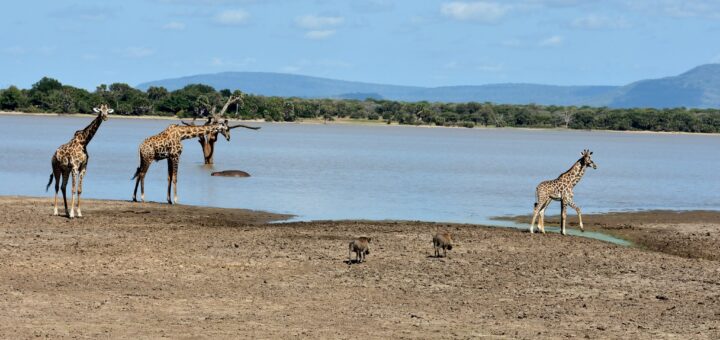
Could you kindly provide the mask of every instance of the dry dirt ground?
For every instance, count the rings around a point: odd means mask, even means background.
[[[720,267],[714,259],[683,257],[650,250],[624,247],[583,238],[556,235],[533,235],[517,230],[466,225],[446,225],[415,222],[381,222],[347,221],[269,224],[265,223],[283,217],[260,212],[116,201],[84,201],[83,218],[73,220],[51,216],[51,198],[1,197],[0,208],[0,338],[54,337],[171,338],[484,338],[720,338]],[[437,229],[453,232],[458,242],[447,258],[432,258],[431,237]],[[347,265],[349,239],[362,235],[373,237],[366,263]],[[720,219],[716,215],[705,231],[716,239],[720,230]]]

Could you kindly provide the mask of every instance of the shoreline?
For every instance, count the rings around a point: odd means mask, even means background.
[[[326,122],[322,119],[313,118],[303,119],[293,122],[270,122],[263,119],[254,119],[246,120],[229,118],[231,122],[250,123],[279,124],[327,125],[343,125],[376,126],[380,127],[385,126],[416,128],[440,128],[474,130],[516,130],[539,131],[555,131],[559,132],[563,131],[574,132],[600,132],[624,134],[652,134],[663,135],[720,136],[720,133],[688,132],[672,131],[624,130],[626,131],[615,130],[593,129],[585,130],[565,128],[533,127],[509,127],[477,126],[469,128],[458,126],[415,125],[400,124],[396,122],[389,124],[380,120],[374,121],[362,119],[341,118]],[[36,113],[9,111],[0,111],[0,116],[33,116],[56,117],[89,117],[93,114],[71,113],[66,114],[60,113]],[[177,121],[182,120],[189,121],[193,119],[189,118],[180,118],[173,116],[145,115],[139,116],[131,116],[111,114],[112,119],[129,119],[166,120],[173,120]]]
[[[643,249],[692,259],[699,258],[716,261],[720,261],[720,254],[715,250],[720,248],[720,211],[698,210],[646,210],[627,212],[612,212],[600,214],[583,214],[583,220],[586,230],[600,232],[629,241],[635,246]],[[496,217],[492,220],[510,221],[529,225],[532,215],[520,215],[518,216]],[[546,215],[546,226],[554,227],[559,226],[559,215]],[[579,229],[577,215],[568,214],[567,228]]]

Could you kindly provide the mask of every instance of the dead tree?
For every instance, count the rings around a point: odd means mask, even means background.
[[[214,132],[209,134],[200,136],[198,140],[201,146],[203,152],[204,162],[206,165],[213,164],[214,145],[217,140],[218,133]],[[210,113],[207,117],[207,120],[204,125],[208,125],[220,122],[221,119],[225,114],[229,106],[233,103],[242,101],[242,95],[233,95],[226,102],[220,112],[216,114],[216,108],[213,106]],[[239,127],[241,127],[256,130],[261,128],[259,127],[253,127],[241,124],[229,126],[229,129],[233,129]],[[195,124],[195,119],[189,123],[182,120],[183,125],[194,126]]]

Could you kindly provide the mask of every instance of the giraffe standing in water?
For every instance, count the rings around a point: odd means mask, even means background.
[[[561,234],[566,236],[566,228],[567,206],[572,207],[578,214],[580,230],[584,231],[580,208],[573,203],[573,189],[582,178],[587,167],[598,168],[591,158],[592,152],[588,150],[584,150],[581,154],[581,158],[567,171],[559,176],[557,179],[541,182],[536,189],[536,200],[532,219],[530,227],[530,233],[534,233],[534,226],[536,218],[539,214],[538,228],[544,235],[544,218],[545,210],[552,200],[561,201]]]
[[[56,151],[52,158],[52,173],[49,181],[46,187],[47,192],[54,179],[55,185],[54,211],[53,215],[58,215],[57,200],[58,202],[58,191],[61,186],[62,192],[66,215],[70,218],[74,218],[75,194],[77,191],[77,216],[82,217],[80,205],[80,198],[82,191],[82,185],[89,157],[87,151],[87,146],[97,131],[102,122],[108,119],[108,114],[113,112],[113,109],[109,109],[107,105],[102,104],[100,108],[93,109],[98,115],[85,129],[76,131],[73,138],[67,143],[60,146]],[[66,197],[66,187],[70,176],[72,176],[71,196],[71,204],[69,212]],[[62,187],[59,181],[62,176]],[[76,184],[76,177],[78,180]]]
[[[159,134],[150,137],[144,140],[139,147],[140,165],[137,169],[132,179],[136,179],[133,197],[133,201],[137,201],[136,196],[139,184],[141,188],[141,199],[144,203],[144,180],[149,167],[152,162],[167,159],[168,163],[168,178],[167,201],[170,204],[177,203],[177,181],[179,160],[182,152],[182,140],[193,138],[214,133],[219,133],[225,136],[226,140],[230,142],[230,134],[227,119],[223,122],[218,122],[207,125],[197,126],[184,126],[175,124],[171,125]],[[171,190],[174,184],[174,200],[171,200]]]

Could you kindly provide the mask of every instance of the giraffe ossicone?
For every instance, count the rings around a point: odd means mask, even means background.
[[[585,172],[586,168],[591,167],[597,170],[597,166],[591,158],[592,152],[586,149],[581,152],[581,158],[576,161],[571,168],[555,179],[541,182],[536,189],[536,200],[529,231],[534,234],[534,228],[535,222],[538,217],[538,228],[544,235],[544,219],[545,209],[553,200],[561,202],[561,234],[566,236],[567,205],[575,210],[578,215],[580,230],[585,231],[582,220],[581,209],[573,202],[573,189],[582,178]]]

